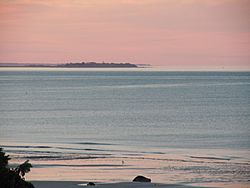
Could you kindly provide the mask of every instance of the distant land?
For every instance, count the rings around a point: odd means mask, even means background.
[[[74,63],[60,64],[56,66],[61,67],[75,67],[79,68],[84,67],[90,68],[94,67],[93,68],[97,67],[98,68],[103,68],[101,67],[105,68],[107,67],[110,68],[114,68],[119,67],[117,68],[124,67],[137,67],[137,65],[128,63],[106,63],[102,62],[104,63],[88,62],[83,62],[81,63]]]
[[[139,65],[128,63],[109,63],[101,62],[103,63],[91,62],[82,62],[80,63],[75,63],[57,64],[37,64],[19,63],[0,63],[0,67],[53,67],[55,68],[59,67],[66,68],[131,68],[144,67],[148,67],[151,65],[147,64],[137,64]]]

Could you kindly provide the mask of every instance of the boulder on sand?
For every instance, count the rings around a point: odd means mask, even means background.
[[[134,178],[133,181],[134,182],[151,182],[151,179],[147,178],[143,176],[138,176]]]

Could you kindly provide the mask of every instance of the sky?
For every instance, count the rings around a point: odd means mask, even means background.
[[[250,70],[250,0],[0,0],[0,63],[63,63],[89,61],[104,62],[126,62],[138,64],[148,64],[170,68],[183,69],[235,69]]]

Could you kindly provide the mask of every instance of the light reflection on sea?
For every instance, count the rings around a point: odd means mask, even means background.
[[[0,68],[0,146],[12,157],[11,164],[18,163],[29,159],[34,167],[26,178],[34,180],[72,180],[105,182],[128,181],[140,174],[151,177],[154,182],[171,183],[243,183],[249,182],[250,170],[250,142],[249,137],[250,105],[250,72],[173,72],[132,69],[112,70],[84,69],[18,68]]]
[[[161,148],[157,150],[151,149],[131,147],[116,145],[85,143],[79,147],[79,144],[57,144],[35,145],[30,146],[26,145],[19,145],[20,147],[13,147],[5,142],[4,149],[14,158],[10,161],[12,165],[20,163],[29,158],[33,165],[32,172],[26,175],[29,180],[40,180],[83,181],[106,182],[116,182],[131,181],[134,176],[141,174],[152,178],[153,182],[170,183],[182,183],[186,184],[199,183],[222,183],[237,182],[242,184],[247,183],[250,173],[249,152],[244,150],[232,151],[233,150],[211,149],[210,150],[204,149],[169,149]]]

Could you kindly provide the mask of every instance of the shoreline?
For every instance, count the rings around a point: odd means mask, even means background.
[[[30,181],[35,187],[36,188],[73,188],[90,187],[111,188],[152,188],[156,187],[163,188],[232,188],[237,187],[244,188],[248,188],[250,187],[250,183],[242,183],[244,184],[238,183],[223,182],[213,183],[201,183],[187,184],[175,183],[171,184],[167,183],[167,184],[162,183],[158,183],[150,182],[152,183],[132,182],[125,182],[105,183],[100,182],[95,183],[95,186],[87,186],[88,182],[84,181],[46,181],[32,180],[34,181]]]
[[[198,186],[205,187],[221,187],[225,188],[240,187],[247,187],[249,178],[247,176],[250,165],[247,161],[249,153],[244,150],[240,151],[228,150],[209,150],[209,153],[205,150],[200,149],[184,150],[173,149],[151,150],[140,149],[135,151],[134,148],[108,145],[104,143],[92,142],[82,142],[80,146],[76,147],[76,145],[69,147],[71,145],[42,145],[42,144],[31,146],[24,145],[16,148],[10,147],[6,150],[13,157],[11,161],[12,166],[19,164],[25,160],[30,160],[33,166],[30,173],[26,174],[26,179],[30,181],[48,182],[59,182],[63,181],[76,182],[80,182],[85,181],[103,184],[123,182],[130,182],[137,175],[142,175],[151,178],[153,182],[157,182],[157,184]],[[236,184],[241,186],[231,186]]]
[[[155,187],[166,188],[206,188],[203,186],[197,186],[178,184],[168,184],[154,183],[150,183],[132,182],[120,182],[116,183],[96,183],[96,185],[94,186],[90,186],[92,187],[109,188],[151,188]],[[89,182],[73,181],[31,181],[32,184],[37,188],[62,188],[72,188],[91,187],[86,184]]]

